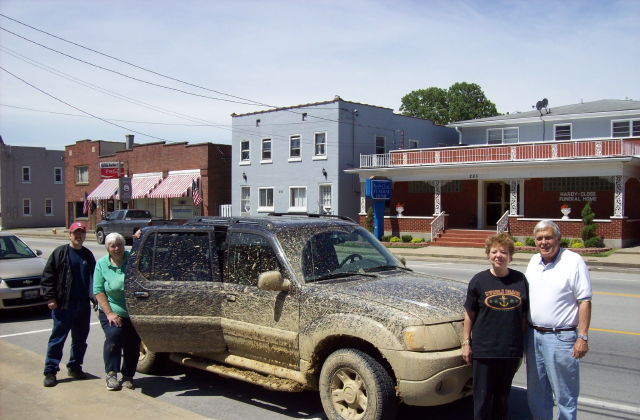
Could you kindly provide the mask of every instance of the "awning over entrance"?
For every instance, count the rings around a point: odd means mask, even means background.
[[[148,197],[150,193],[162,180],[162,173],[149,173],[147,174],[134,174],[132,177],[132,199],[138,199]]]
[[[90,200],[105,200],[114,198],[117,192],[119,185],[118,179],[106,179],[93,191],[86,197]]]
[[[187,196],[188,192],[192,185],[192,182],[200,177],[200,173],[197,169],[196,171],[185,171],[169,172],[168,176],[149,194],[149,198],[174,198]]]

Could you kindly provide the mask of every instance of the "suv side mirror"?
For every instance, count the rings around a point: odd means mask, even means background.
[[[288,291],[290,286],[290,281],[287,279],[283,279],[281,273],[278,271],[267,271],[260,274],[258,278],[258,289],[262,290],[279,291]]]

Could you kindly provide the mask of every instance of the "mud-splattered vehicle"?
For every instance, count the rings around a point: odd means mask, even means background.
[[[248,381],[275,390],[295,391],[305,389],[318,389],[328,419],[394,419],[399,402],[421,406],[445,404],[470,394],[471,371],[461,358],[464,284],[414,273],[404,267],[371,234],[348,219],[334,217],[275,215],[261,218],[200,218],[182,226],[145,228],[141,239],[134,244],[126,278],[126,300],[132,321],[144,343],[139,368],[140,372],[151,373],[166,358],[185,365]]]

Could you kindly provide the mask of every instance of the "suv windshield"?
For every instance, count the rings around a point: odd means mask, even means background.
[[[311,229],[305,229],[301,232],[296,231],[297,234],[280,241],[290,260],[305,282],[309,282],[346,277],[350,274],[361,274],[395,268],[399,265],[397,260],[366,230],[357,226],[315,226]]]

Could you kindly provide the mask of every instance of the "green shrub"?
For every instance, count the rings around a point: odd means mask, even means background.
[[[420,243],[424,242],[424,239],[422,238],[412,238],[410,242],[413,243]]]
[[[584,246],[588,248],[599,248],[604,247],[604,243],[602,239],[602,238],[595,236],[584,241]]]
[[[524,246],[523,242],[516,241],[514,244],[514,246],[519,247],[520,247]]]
[[[365,228],[371,233],[375,232],[374,231],[374,212],[373,207],[369,207],[367,210],[365,220]]]
[[[382,242],[389,242],[391,237],[391,235],[383,235],[381,239]]]
[[[412,238],[413,239],[412,235],[403,235],[401,236],[402,242],[407,243],[411,242]]]
[[[560,246],[563,248],[565,248],[569,247],[570,241],[568,238],[561,238],[560,242]]]
[[[401,239],[400,238],[396,236],[392,236],[389,241],[390,242],[401,242]]]
[[[525,240],[525,244],[528,246],[535,246],[535,242],[533,238],[529,237],[528,236]]]
[[[570,244],[570,248],[574,249],[579,248],[584,248],[584,245],[582,241],[576,242],[578,241],[572,241]]]

